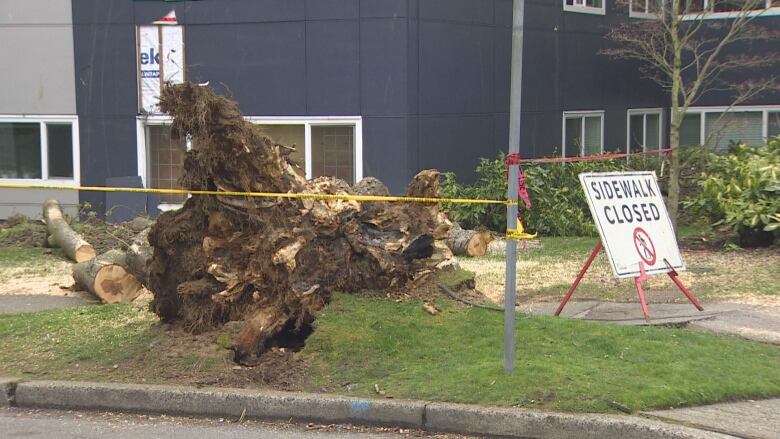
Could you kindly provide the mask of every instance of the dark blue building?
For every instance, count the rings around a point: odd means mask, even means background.
[[[56,0],[71,6],[75,111],[72,184],[99,185],[113,184],[121,177],[139,177],[147,187],[176,187],[185,148],[194,146],[169,139],[168,118],[144,103],[144,94],[158,86],[155,76],[206,83],[238,101],[242,112],[278,142],[297,146],[295,157],[311,177],[334,174],[351,182],[375,175],[398,193],[419,169],[436,168],[470,178],[479,157],[493,157],[508,144],[512,0],[192,0],[174,2],[131,0]],[[663,147],[667,143],[669,95],[639,73],[636,64],[598,55],[607,44],[603,34],[619,21],[645,19],[638,5],[631,12],[617,8],[614,0],[526,0],[521,154],[526,157],[591,154],[604,151]],[[714,118],[730,103],[723,97],[703,101],[686,119],[684,142],[721,146],[734,139],[759,142],[780,132],[780,98],[765,96],[725,118]],[[82,192],[79,200],[106,207],[105,194]],[[780,22],[780,8],[768,1],[762,20]],[[161,204],[178,204],[178,197],[163,197]],[[156,72],[146,70],[152,59],[159,62]],[[713,12],[713,18],[728,18],[728,12]],[[712,141],[714,131],[723,135]],[[25,8],[23,0],[14,7]]]

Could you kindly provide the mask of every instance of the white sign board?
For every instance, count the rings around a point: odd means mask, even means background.
[[[176,83],[181,83],[185,80],[183,30],[182,26],[174,25],[144,25],[138,27],[138,46],[137,55],[139,98],[139,107],[142,112],[151,113],[160,113],[158,106],[161,89],[165,82]]]
[[[669,266],[680,272],[685,269],[670,219],[654,172],[628,172],[624,173],[588,173],[579,175],[592,215],[597,226],[615,276],[619,278],[636,277],[641,274],[640,262],[644,267],[644,271],[648,274],[665,273],[671,271]]]

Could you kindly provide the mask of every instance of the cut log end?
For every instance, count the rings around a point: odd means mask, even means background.
[[[472,230],[466,230],[456,227],[450,230],[447,244],[454,254],[460,256],[466,256],[475,257],[486,255],[488,245],[491,240],[490,234],[486,232],[480,232]]]
[[[96,252],[92,246],[87,244],[81,246],[75,251],[74,258],[77,263],[88,261],[95,258],[97,256]]]
[[[77,285],[95,295],[105,303],[131,302],[141,294],[143,288],[140,282],[124,268],[125,262],[125,253],[119,250],[111,250],[92,259],[75,264],[72,270],[74,279]]]
[[[487,243],[485,239],[478,234],[475,234],[468,242],[467,248],[467,252],[469,256],[484,256],[486,252],[487,247]]]
[[[124,303],[131,302],[141,294],[142,287],[135,277],[130,274],[123,268],[117,265],[109,265],[100,269],[95,276],[94,285],[94,293],[106,303]]]

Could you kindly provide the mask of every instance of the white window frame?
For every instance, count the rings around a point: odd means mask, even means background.
[[[596,15],[606,15],[606,4],[607,0],[602,0],[602,7],[585,6],[585,0],[573,0],[576,2],[582,2],[582,5],[567,5],[566,2],[568,0],[563,0],[563,10],[567,12],[571,12],[591,14]]]
[[[35,184],[51,186],[78,186],[80,183],[80,154],[79,127],[78,116],[74,115],[0,115],[0,123],[39,123],[41,134],[41,178],[37,179],[15,178],[0,178],[3,183],[23,184]],[[46,129],[46,123],[70,123],[72,128],[72,154],[73,174],[73,178],[49,177],[48,154],[48,133]]]
[[[171,116],[163,115],[144,115],[136,118],[137,153],[138,175],[141,177],[143,186],[148,187],[147,182],[150,169],[151,163],[147,162],[148,158],[147,128],[150,126],[170,126],[174,120]],[[186,144],[186,151],[192,150],[192,144],[189,138],[185,140]]]
[[[713,4],[713,0],[704,0],[703,12],[683,15],[683,20],[716,19],[724,19],[735,18],[741,16],[753,17],[762,16],[780,15],[780,7],[776,6],[772,6],[772,0],[765,0],[765,8],[746,13],[738,12],[710,12],[709,10]]]
[[[600,134],[600,153],[603,154],[604,150],[605,118],[605,110],[589,110],[587,111],[564,111],[562,121],[562,157],[566,157],[566,123],[567,119],[572,119],[581,118],[581,133],[584,140],[585,134],[585,117],[600,116],[601,121],[600,126],[601,133]],[[585,145],[583,140],[578,156],[584,156]]]
[[[355,131],[354,171],[355,175],[355,183],[363,178],[363,145],[362,116],[325,116],[321,117],[301,116],[288,116],[284,117],[270,116],[246,116],[245,119],[255,124],[266,125],[304,125],[305,133],[305,144],[306,179],[312,179],[311,126],[353,126]],[[144,187],[148,187],[148,178],[150,165],[148,161],[147,127],[151,125],[165,126],[171,125],[173,118],[166,115],[144,115],[136,117],[137,154],[138,174],[141,178]],[[180,207],[178,204],[164,204],[160,205],[161,210]],[[189,151],[192,147],[191,140],[187,139],[185,148]]]
[[[766,105],[762,106],[741,106],[733,107],[723,106],[701,107],[690,107],[685,115],[700,115],[700,122],[699,143],[703,145],[708,140],[706,136],[706,119],[710,113],[720,114],[725,113],[758,112],[762,112],[762,136],[765,142],[768,140],[768,129],[769,113],[780,112],[780,105]]]
[[[658,14],[654,13],[648,12],[650,2],[654,0],[630,0],[629,11],[629,16],[632,18],[643,18],[645,19],[650,18],[650,19],[658,17]],[[635,11],[634,6],[635,3],[643,3],[645,12]]]
[[[663,149],[665,144],[664,131],[664,112],[663,108],[641,108],[639,109],[631,109],[627,110],[626,131],[626,150],[627,154],[631,154],[631,117],[641,115],[643,116],[643,137],[642,141],[643,151],[647,150],[646,142],[647,136],[647,115],[659,115],[659,149]]]
[[[699,13],[684,14],[681,18],[686,21],[716,19],[723,19],[736,18],[742,14],[739,12],[706,12],[710,8],[711,0],[704,0],[704,11]],[[743,15],[748,17],[767,16],[780,15],[780,6],[772,6],[772,0],[765,0],[765,8],[749,12]],[[647,19],[657,18],[658,14],[655,13],[634,11],[634,2],[645,3],[645,11],[647,11],[650,0],[631,0],[629,8],[629,17]]]
[[[355,131],[354,136],[355,140],[353,161],[354,159],[354,168],[355,182],[360,181],[363,177],[363,141],[362,120],[362,116],[289,116],[285,117],[269,116],[248,116],[246,119],[258,125],[304,125],[305,133],[305,173],[307,179],[313,179],[312,162],[311,128],[314,126],[353,126]]]
[[[141,178],[143,187],[148,188],[148,179],[151,163],[147,161],[149,156],[148,153],[147,135],[149,126],[170,126],[173,121],[173,117],[166,115],[141,115],[136,118],[137,156],[137,164],[138,174]],[[157,206],[161,211],[165,211],[180,208],[183,204],[162,202]],[[187,152],[192,148],[192,142],[188,137],[185,142]]]

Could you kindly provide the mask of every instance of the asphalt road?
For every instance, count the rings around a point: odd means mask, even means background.
[[[340,426],[302,425],[245,421],[240,424],[233,420],[199,419],[106,413],[74,412],[42,410],[0,409],[0,438],[9,439],[17,438],[32,439],[103,439],[107,437],[114,439],[134,439],[155,438],[178,439],[212,438],[227,439],[327,439],[334,438],[357,439],[391,439],[412,438],[467,439],[463,435],[437,435],[413,430],[368,428]]]

